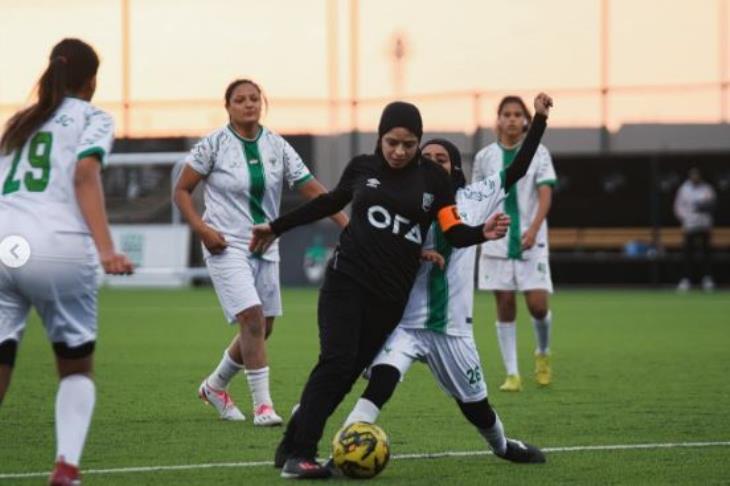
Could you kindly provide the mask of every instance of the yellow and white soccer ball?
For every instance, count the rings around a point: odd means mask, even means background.
[[[390,456],[390,449],[389,440],[385,432],[378,425],[361,422],[357,422],[342,428],[335,436],[333,440],[333,459],[335,466],[343,472],[346,476],[354,478],[372,478],[381,472],[388,463]]]

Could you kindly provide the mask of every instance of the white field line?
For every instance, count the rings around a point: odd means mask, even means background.
[[[694,448],[705,447],[725,447],[730,446],[730,441],[715,441],[713,442],[688,442],[666,443],[626,444],[581,446],[549,447],[541,449],[546,453],[597,451],[606,451],[650,449]],[[140,473],[151,472],[189,470],[220,468],[244,468],[268,466],[273,466],[272,461],[252,461],[248,462],[213,463],[178,465],[96,469],[83,470],[81,474],[88,475],[97,474],[101,475],[108,474]],[[463,457],[491,455],[491,451],[480,450],[476,451],[450,451],[427,453],[400,454],[394,455],[390,459],[399,460],[414,460],[453,457]],[[0,480],[7,479],[16,479],[40,477],[46,477],[51,473],[45,472],[11,473],[0,473]]]

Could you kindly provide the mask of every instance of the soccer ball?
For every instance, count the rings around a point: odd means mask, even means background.
[[[335,466],[347,476],[353,478],[372,478],[381,472],[387,464],[390,457],[390,449],[388,437],[382,429],[376,425],[363,422],[356,422],[342,428],[335,436],[333,440],[333,459]]]

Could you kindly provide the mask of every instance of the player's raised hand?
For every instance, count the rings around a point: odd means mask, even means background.
[[[269,224],[261,224],[253,226],[253,236],[249,246],[249,249],[252,253],[263,254],[277,237]]]
[[[211,254],[219,254],[223,252],[228,245],[223,235],[209,226],[205,226],[199,233],[200,238],[205,246]]]
[[[105,273],[113,275],[131,275],[133,272],[133,265],[126,255],[119,253],[117,253],[112,250],[100,254],[100,262],[105,272]]]
[[[541,92],[535,97],[534,102],[535,112],[543,115],[548,117],[550,109],[553,105],[553,101],[550,96],[542,92]]]
[[[499,212],[489,217],[483,227],[483,234],[487,240],[496,240],[505,236],[510,224],[510,217],[503,213]]]
[[[444,268],[446,263],[444,257],[439,253],[433,250],[422,250],[421,257],[422,262],[430,262],[438,266],[442,271]]]

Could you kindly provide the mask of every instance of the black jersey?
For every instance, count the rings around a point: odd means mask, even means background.
[[[435,163],[418,157],[402,169],[392,169],[380,154],[357,156],[347,166],[336,188],[329,193],[322,195],[289,214],[281,217],[270,225],[277,235],[292,227],[321,218],[341,209],[352,200],[352,212],[349,225],[342,231],[338,246],[330,264],[336,270],[348,275],[387,300],[406,302],[418,269],[423,241],[432,222],[438,218],[447,237],[454,246],[465,246],[485,241],[480,228],[462,225],[455,210],[455,201],[448,173]]]

